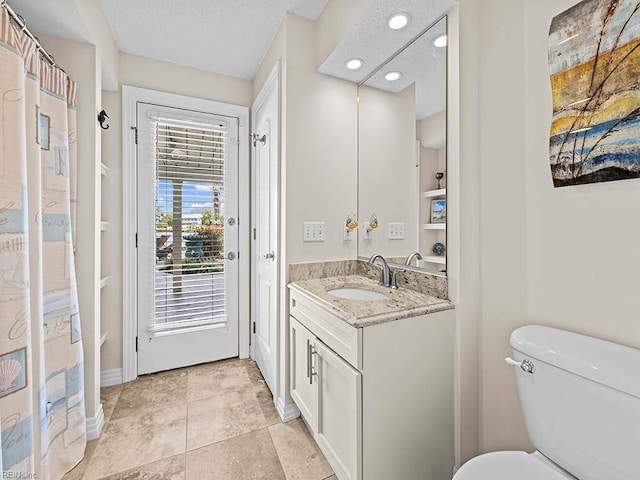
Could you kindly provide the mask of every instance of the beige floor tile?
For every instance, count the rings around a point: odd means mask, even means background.
[[[188,403],[187,428],[187,450],[191,450],[265,427],[267,423],[254,392],[250,389],[236,392],[230,392],[224,395]]]
[[[283,423],[274,405],[273,396],[271,392],[265,384],[262,388],[256,388],[255,393],[257,399],[259,403],[266,421],[266,425],[268,426],[280,423]]]
[[[121,392],[123,388],[123,384],[107,387],[101,388],[100,393],[101,402],[103,406],[104,418],[105,423],[109,421],[119,398]]]
[[[186,472],[185,467],[185,454],[181,454],[176,456],[165,459],[142,466],[128,471],[105,477],[100,480],[184,480]]]
[[[187,380],[187,371],[183,370],[164,372],[159,374],[144,376],[135,381],[124,384],[110,419],[115,420],[130,416],[138,416],[161,409],[184,404],[186,400]]]
[[[95,452],[85,475],[84,480],[93,480],[124,471],[165,458],[185,452],[186,424],[186,405],[170,408],[161,408],[156,412],[130,416],[111,421],[105,426]]]
[[[287,480],[323,480],[334,473],[300,418],[286,423],[274,425],[268,428]]]
[[[187,453],[186,468],[186,480],[285,480],[285,476],[266,428],[256,431],[202,448]]]
[[[246,361],[235,359],[231,359],[202,365],[190,368],[188,373],[187,388],[187,398],[190,402],[223,395],[232,392],[237,392],[251,388],[251,382],[247,374],[245,366]]]
[[[63,480],[82,480],[84,476],[90,462],[95,452],[98,441],[94,440],[87,443],[83,460],[73,469],[69,472],[63,476]]]

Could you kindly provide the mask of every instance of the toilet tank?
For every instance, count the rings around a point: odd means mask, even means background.
[[[524,368],[515,367],[521,404],[530,438],[537,450],[580,480],[640,480],[640,350],[561,330],[540,326],[528,326],[514,330],[511,339],[515,361],[531,361],[533,373],[527,372]]]

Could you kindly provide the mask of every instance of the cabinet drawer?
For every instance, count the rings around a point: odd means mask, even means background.
[[[298,292],[290,291],[290,315],[295,318],[325,344],[358,370],[362,369],[362,329],[355,328],[316,304],[313,300]]]

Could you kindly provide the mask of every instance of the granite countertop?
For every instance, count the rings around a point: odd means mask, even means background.
[[[381,323],[452,309],[454,305],[451,301],[411,290],[406,288],[392,289],[379,285],[378,282],[366,277],[357,275],[351,275],[296,281],[289,284],[290,289],[307,296],[328,311],[356,328],[360,328]],[[389,298],[382,300],[353,300],[340,298],[326,292],[337,288],[357,288],[369,290],[386,294]]]

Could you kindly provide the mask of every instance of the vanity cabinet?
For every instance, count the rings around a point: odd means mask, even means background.
[[[292,317],[290,325],[291,330],[292,380],[291,393],[293,398],[314,435],[316,441],[339,478],[353,480],[362,478],[360,473],[361,409],[361,374],[329,348],[309,331]]]
[[[405,480],[443,480],[451,478],[454,460],[453,389],[453,341],[454,319],[453,310],[444,311],[365,326],[357,328],[318,304],[310,294],[292,288],[290,299],[290,352],[291,394],[313,436],[339,480],[388,480],[396,477]]]

